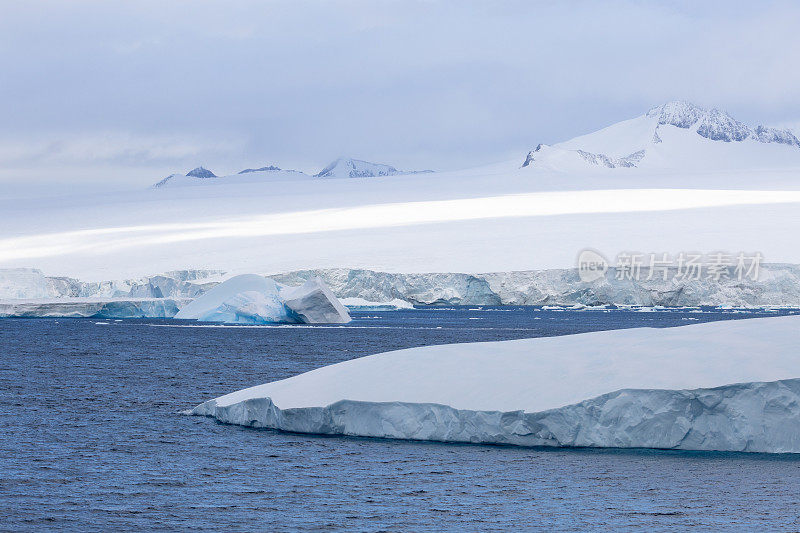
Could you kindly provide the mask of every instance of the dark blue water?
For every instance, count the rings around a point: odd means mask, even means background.
[[[0,517],[0,530],[213,530],[224,531],[303,530],[587,530],[781,530],[800,530],[800,458],[781,456],[657,451],[563,450],[444,444],[300,435],[222,425],[210,419],[179,415],[180,410],[236,389],[290,376],[316,367],[384,350],[437,343],[507,339],[636,326],[674,326],[708,320],[771,316],[776,312],[716,312],[550,311],[514,308],[459,309],[356,313],[354,323],[345,327],[175,327],[172,321],[61,319],[0,319]]]

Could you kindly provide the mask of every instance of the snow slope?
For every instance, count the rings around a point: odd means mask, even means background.
[[[318,179],[274,170],[217,178],[191,178],[204,185],[192,187],[164,187],[117,194],[30,199],[0,199],[0,268],[35,267],[52,276],[72,276],[88,281],[139,277],[172,270],[195,269],[271,273],[320,268],[347,268],[394,272],[500,272],[574,267],[577,253],[590,246],[611,257],[623,251],[662,252],[700,251],[762,252],[765,262],[800,264],[800,248],[793,245],[800,228],[800,147],[752,139],[727,142],[698,135],[699,122],[688,128],[659,123],[659,117],[646,115],[634,126],[624,123],[563,144],[563,153],[573,148],[619,160],[642,148],[648,151],[636,166],[610,168],[578,159],[535,161],[522,168],[523,158],[484,167],[456,171],[356,179]],[[662,142],[650,146],[649,127],[657,128]],[[684,146],[695,155],[685,158]]]
[[[800,453],[800,317],[787,317],[716,322],[666,329],[642,328],[510,341],[430,346],[377,354],[324,367],[294,377],[238,391],[198,405],[191,413],[216,417],[223,422],[301,432],[448,441],[567,446],[640,447]]]

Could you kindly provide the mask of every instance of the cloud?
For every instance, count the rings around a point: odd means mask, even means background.
[[[195,162],[207,157],[212,158],[228,157],[242,152],[242,141],[237,141],[230,138],[213,140],[203,138],[190,134],[171,134],[137,135],[125,132],[108,132],[84,135],[64,135],[44,139],[35,137],[25,141],[17,139],[0,139],[0,165],[11,166],[35,162],[50,164],[79,164],[94,163],[106,165],[112,163],[123,165],[144,166],[178,162]]]
[[[114,162],[128,166],[142,160],[176,166],[199,158],[211,165],[268,164],[317,169],[340,154],[381,161],[407,168],[456,168],[518,156],[539,142],[557,142],[645,112],[650,106],[679,97],[710,107],[722,107],[747,123],[800,121],[800,50],[796,45],[800,6],[789,2],[650,3],[634,1],[548,3],[512,1],[498,3],[411,1],[268,2],[236,1],[222,3],[199,1],[112,3],[98,1],[17,3],[5,7],[0,24],[0,138],[28,139],[33,145],[0,149],[33,165],[37,158]]]

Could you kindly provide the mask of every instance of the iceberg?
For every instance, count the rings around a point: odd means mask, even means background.
[[[284,299],[284,303],[294,316],[304,323],[346,323],[351,320],[348,311],[326,285],[318,278],[312,278],[299,287],[284,287],[280,292],[280,296]]]
[[[221,283],[180,309],[174,318],[179,319],[191,319],[209,322],[240,323],[251,324],[285,322],[294,322],[280,298],[278,285],[272,280],[255,274],[246,274],[233,277]]]
[[[376,302],[357,297],[340,298],[341,303],[345,305],[349,310],[364,311],[390,311],[406,309],[412,309],[415,307],[410,302],[397,298],[386,301]]]
[[[298,287],[289,287],[279,286],[274,280],[255,274],[246,274],[233,277],[221,283],[180,309],[174,318],[214,322],[249,324],[290,323],[349,323],[350,317],[346,310],[320,279],[312,279]]]
[[[643,328],[597,332],[557,337],[433,346],[387,352],[327,366],[294,377],[237,391],[198,405],[188,413],[209,416],[226,423],[306,433],[423,440],[521,445],[680,449],[780,453],[800,453],[800,316],[724,321],[664,329]]]

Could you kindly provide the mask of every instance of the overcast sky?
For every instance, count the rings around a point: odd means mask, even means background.
[[[339,155],[389,163],[405,169],[454,169],[518,157],[540,142],[557,142],[645,112],[650,107],[671,99],[686,99],[705,106],[725,109],[746,123],[800,124],[800,3],[741,2],[692,2],[668,4],[641,2],[381,2],[145,1],[131,2],[0,1],[0,181],[150,183],[174,171],[185,171],[202,164],[220,174],[270,164],[314,172]]]

